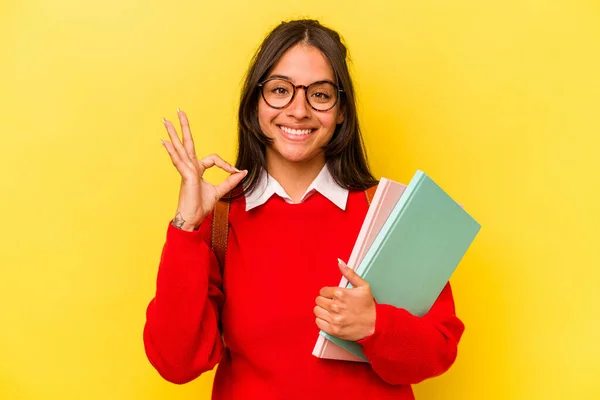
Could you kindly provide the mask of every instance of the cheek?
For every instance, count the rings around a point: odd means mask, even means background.
[[[333,113],[322,114],[318,116],[319,121],[322,127],[326,130],[328,135],[332,135],[335,130],[337,123],[337,113],[331,112]]]
[[[265,104],[262,99],[259,101],[257,113],[258,115],[259,124],[263,132],[266,134],[268,133],[268,127],[277,114],[277,110],[273,109]]]

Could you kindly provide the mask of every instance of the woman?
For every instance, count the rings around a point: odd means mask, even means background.
[[[453,364],[464,326],[455,315],[451,290],[448,284],[427,316],[417,317],[400,308],[375,302],[368,284],[337,260],[348,258],[369,206],[362,191],[378,183],[369,172],[358,124],[353,87],[346,62],[346,49],[337,33],[310,19],[281,23],[267,37],[254,58],[245,81],[239,111],[239,149],[235,168],[215,154],[198,160],[185,112],[178,111],[183,141],[179,139],[173,123],[165,121],[170,141],[162,141],[182,179],[177,213],[169,225],[160,263],[155,298],[149,303],[144,334],[145,349],[150,362],[166,380],[185,384],[219,364],[213,386],[213,399],[329,399],[343,396],[347,399],[413,399],[411,384],[442,374]],[[369,364],[316,358],[311,353],[320,330],[361,344]],[[237,193],[230,201],[228,242],[224,268],[220,268],[211,244],[212,212],[219,199],[238,187]],[[232,174],[216,187],[201,178],[206,169],[215,166]],[[337,287],[342,274],[354,284],[352,290]]]

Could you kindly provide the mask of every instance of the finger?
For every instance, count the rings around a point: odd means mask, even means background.
[[[215,154],[208,156],[199,161],[200,171],[200,175],[202,175],[206,169],[210,168],[216,165],[218,167],[229,173],[237,173],[241,172],[230,164],[223,160],[220,156]]]
[[[178,113],[177,114],[179,119],[182,132],[183,144],[184,149],[185,149],[188,156],[191,160],[197,160],[193,138],[191,134],[191,131],[187,117],[187,115],[182,111],[178,109]]]
[[[333,322],[332,321],[332,318],[329,312],[323,308],[318,306],[315,306],[313,310],[315,316],[320,319],[329,323]]]
[[[315,301],[316,305],[326,310],[330,313],[339,311],[339,308],[336,303],[335,305],[333,300],[322,296],[318,296]]]
[[[368,283],[359,276],[355,271],[348,267],[345,262],[338,258],[338,265],[344,277],[351,283],[353,287],[357,287],[368,286]]]
[[[343,290],[345,289],[338,287],[325,287],[320,290],[320,296],[330,299],[334,299],[335,298],[339,299],[343,297]]]
[[[315,320],[317,325],[319,329],[326,333],[331,335],[333,334],[331,325],[327,322],[317,317]]]
[[[172,146],[177,151],[178,155],[182,162],[189,163],[190,159],[186,152],[172,123],[169,121],[163,118],[163,121],[169,135]]]
[[[161,142],[169,154],[172,162],[180,174],[184,176],[190,173],[191,171],[186,163],[182,161],[178,153],[170,142],[161,139]]]
[[[246,176],[249,171],[245,170],[240,172],[235,173],[226,178],[223,182],[216,186],[216,188],[219,198],[223,197],[227,193],[234,189],[242,180]]]

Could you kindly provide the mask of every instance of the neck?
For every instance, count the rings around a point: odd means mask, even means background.
[[[325,155],[321,153],[316,157],[308,161],[300,162],[291,162],[268,152],[266,159],[268,172],[283,188],[295,203],[299,202],[306,190],[318,175],[325,164]]]

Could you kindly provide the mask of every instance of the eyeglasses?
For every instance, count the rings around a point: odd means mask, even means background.
[[[269,106],[276,109],[282,109],[288,106],[294,100],[297,90],[300,88],[304,89],[306,100],[311,107],[317,111],[327,111],[331,109],[336,105],[343,90],[333,83],[329,81],[317,81],[307,86],[303,85],[295,85],[290,81],[280,78],[270,78],[258,84],[261,90],[262,97]]]

